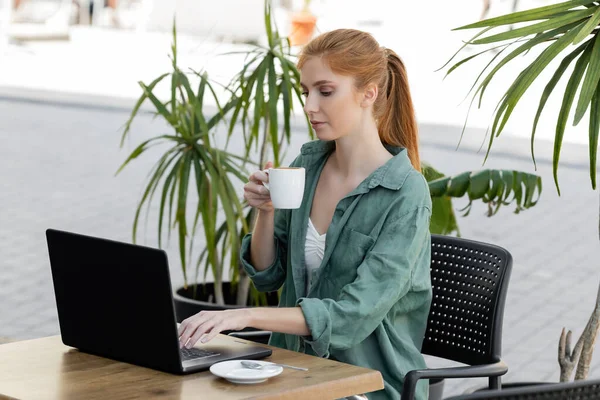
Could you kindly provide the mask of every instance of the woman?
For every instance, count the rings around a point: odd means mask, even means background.
[[[248,326],[273,332],[270,345],[379,370],[385,380],[385,389],[368,394],[369,399],[399,399],[406,371],[427,367],[420,352],[431,300],[429,227],[431,202],[427,184],[420,172],[417,127],[404,64],[393,51],[380,47],[372,36],[362,31],[343,29],[322,34],[303,48],[298,64],[306,102],[304,107],[319,140],[307,143],[291,166],[306,167],[306,185],[302,207],[296,210],[274,210],[267,189],[261,184],[269,179],[265,172],[257,171],[250,176],[243,195],[249,204],[258,209],[255,229],[242,242],[242,263],[259,291],[275,291],[283,285],[279,309],[259,308],[200,313],[184,321],[180,327],[181,345],[191,346],[201,339],[206,342],[223,330],[239,330]],[[427,383],[421,382],[418,389],[417,399],[427,398]]]

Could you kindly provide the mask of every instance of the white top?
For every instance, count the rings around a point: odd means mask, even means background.
[[[306,279],[306,292],[307,294],[311,286],[314,273],[320,266],[324,256],[325,243],[326,239],[326,234],[320,235],[314,226],[310,218],[309,217],[305,249]]]

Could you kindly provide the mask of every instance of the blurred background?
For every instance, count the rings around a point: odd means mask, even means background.
[[[251,44],[265,44],[262,0],[0,0],[0,336],[10,341],[59,334],[44,229],[55,228],[131,242],[133,218],[151,168],[160,153],[149,151],[116,176],[117,169],[141,141],[173,129],[155,117],[146,103],[132,127],[131,135],[120,148],[122,130],[141,92],[139,81],[147,83],[170,69],[173,16],[177,22],[179,60],[182,69],[206,70],[214,80],[225,84],[240,70],[245,58],[240,54],[222,55],[247,49]],[[371,32],[381,45],[395,50],[406,63],[420,129],[423,159],[448,175],[484,168],[516,169],[541,175],[545,186],[538,206],[516,215],[510,205],[489,219],[484,204],[475,204],[469,216],[458,219],[462,236],[503,246],[513,254],[514,264],[505,313],[503,357],[511,369],[505,380],[558,380],[557,343],[563,325],[579,335],[593,308],[599,278],[598,199],[589,182],[587,125],[567,128],[559,173],[562,196],[558,196],[552,180],[552,163],[555,111],[540,120],[536,141],[537,171],[530,158],[531,127],[543,85],[537,82],[519,104],[484,166],[486,132],[495,106],[506,89],[500,76],[488,89],[482,108],[471,111],[463,140],[458,146],[470,99],[466,94],[487,60],[475,61],[444,78],[448,68],[438,71],[473,33],[451,29],[482,19],[557,2],[548,0],[462,0],[458,1],[312,0],[309,7],[316,18],[315,34],[338,28],[354,28]],[[282,34],[288,35],[294,13],[302,9],[304,0],[273,0],[273,16]],[[290,162],[307,139],[301,107],[294,108],[292,139],[283,160]],[[163,246],[168,253],[174,288],[183,282],[176,239]],[[138,234],[138,243],[157,247],[157,226],[151,217]],[[479,383],[473,380],[447,382],[445,394],[458,394]],[[513,76],[527,64],[518,58],[501,73]],[[555,95],[548,100],[547,110],[559,110],[561,98]],[[241,151],[240,131],[231,139],[231,152]],[[599,363],[594,360],[590,377],[599,377]],[[456,209],[464,207],[469,199],[455,201]],[[157,92],[168,97],[168,85]],[[463,57],[476,53],[466,48]]]

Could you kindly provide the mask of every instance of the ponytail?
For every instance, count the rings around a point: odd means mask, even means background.
[[[412,165],[416,170],[421,171],[421,166],[419,152],[418,128],[408,82],[406,70],[402,61],[394,51],[388,49],[384,49],[384,54],[387,61],[387,76],[385,88],[386,90],[386,96],[381,115],[378,119],[378,129],[381,141],[385,144],[406,148]]]

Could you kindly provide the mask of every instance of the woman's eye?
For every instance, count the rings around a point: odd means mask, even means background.
[[[308,92],[305,91],[305,92],[300,93],[303,95],[301,96],[308,96]]]
[[[322,95],[326,97],[331,95],[332,93],[332,91],[322,91],[321,94]]]

